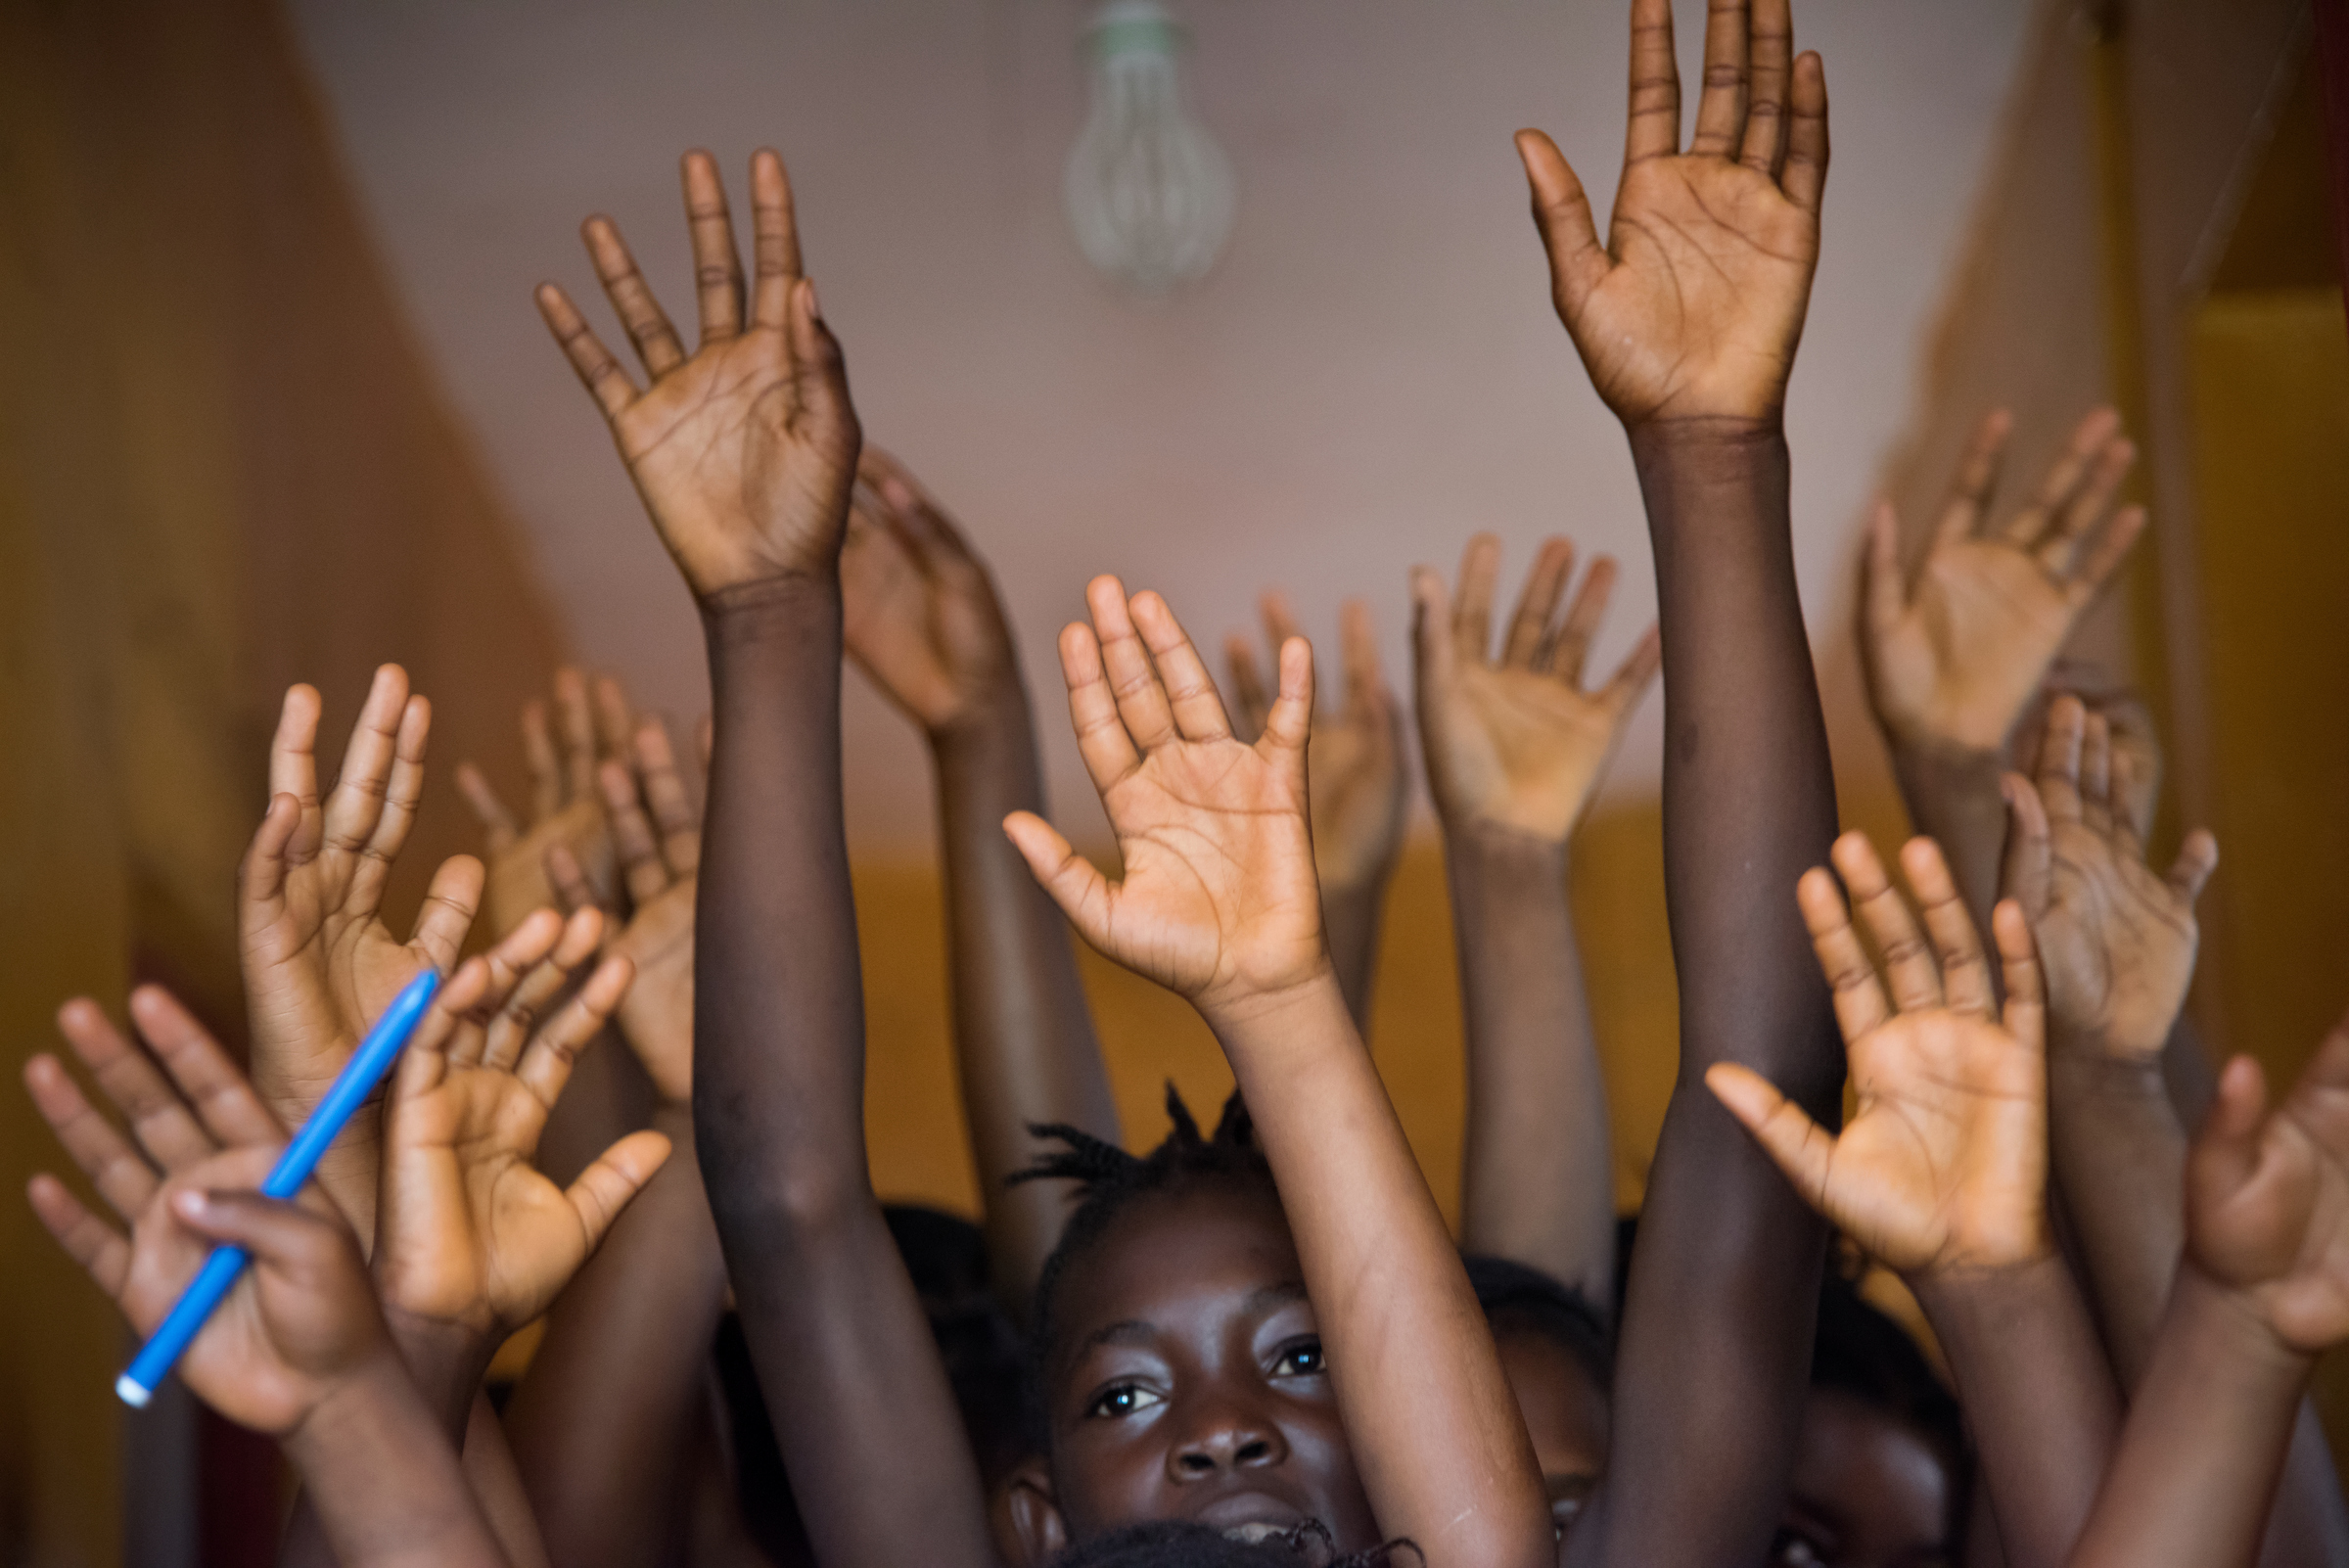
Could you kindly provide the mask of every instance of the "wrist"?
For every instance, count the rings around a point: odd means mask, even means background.
[[[408,1311],[387,1297],[382,1302],[384,1318],[399,1359],[417,1389],[438,1408],[459,1399],[468,1401],[485,1374],[508,1330],[496,1322],[484,1304],[479,1312],[455,1318],[427,1315]]]
[[[1887,736],[1895,768],[1905,787],[1986,789],[1996,797],[2006,761],[2001,750],[1931,731],[1923,720],[1884,714],[1879,707],[1877,715]]]
[[[824,571],[785,573],[727,585],[697,596],[698,608],[714,645],[730,645],[737,641],[759,642],[769,628],[779,623],[791,626],[826,613],[837,622],[841,601],[838,574],[827,567]]]
[[[404,1409],[412,1414],[423,1403],[398,1349],[387,1338],[341,1376],[332,1380],[320,1397],[280,1439],[294,1464],[307,1475],[311,1456],[342,1447],[346,1433],[379,1431]]]
[[[2050,1029],[2048,1066],[2050,1102],[2066,1101],[2123,1110],[2134,1107],[2156,1106],[2174,1115],[2158,1041],[2148,1049],[2125,1045],[2096,1031],[2073,1031],[2057,1026]]]
[[[1256,1038],[1279,1038],[1288,1023],[1313,1019],[1334,1005],[1342,1015],[1346,1007],[1334,965],[1325,948],[1308,973],[1273,987],[1260,988],[1237,985],[1201,992],[1193,1003],[1228,1050],[1236,1035],[1243,1044]]]
[[[2318,1358],[2287,1343],[2277,1330],[2272,1317],[2255,1290],[2229,1285],[2206,1272],[2194,1260],[2190,1248],[2180,1264],[2170,1305],[2170,1319],[2163,1332],[2188,1336],[2196,1347],[2241,1372],[2246,1381],[2266,1380],[2276,1384],[2296,1383],[2308,1377]]]
[[[1901,1276],[1940,1333],[1961,1314],[1976,1318],[2034,1313],[2046,1290],[2062,1282],[2057,1276],[2068,1273],[2068,1266],[2053,1246],[2051,1230],[2042,1222],[2038,1240],[2006,1260],[1989,1264],[1959,1264],[1903,1271]]]
[[[985,766],[1008,758],[1034,753],[1033,715],[1024,682],[1015,666],[942,723],[924,726],[936,767],[943,773],[959,766]]]
[[[1554,838],[1487,819],[1473,818],[1456,823],[1447,817],[1442,824],[1447,859],[1462,868],[1534,878],[1562,885],[1569,868],[1569,837]]]

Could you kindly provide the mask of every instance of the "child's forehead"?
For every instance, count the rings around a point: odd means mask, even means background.
[[[1266,1305],[1302,1277],[1296,1248],[1274,1193],[1238,1183],[1215,1183],[1138,1198],[1075,1265],[1064,1284],[1064,1326],[1082,1335],[1094,1319],[1148,1315],[1151,1305],[1196,1299],[1203,1295],[1248,1297]]]

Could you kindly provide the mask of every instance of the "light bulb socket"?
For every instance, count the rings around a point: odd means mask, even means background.
[[[1188,32],[1158,0],[1112,0],[1099,8],[1084,32],[1084,47],[1095,63],[1138,55],[1172,57],[1188,42]]]

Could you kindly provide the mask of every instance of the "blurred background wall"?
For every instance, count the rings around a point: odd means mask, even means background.
[[[229,878],[261,801],[261,745],[284,683],[316,681],[339,738],[374,663],[400,658],[437,704],[436,769],[401,905],[438,855],[473,846],[447,766],[465,755],[519,787],[513,713],[565,655],[627,675],[643,699],[688,715],[705,706],[696,626],[596,419],[529,304],[541,276],[592,294],[575,224],[611,211],[672,307],[689,293],[674,157],[707,144],[737,181],[753,145],[780,145],[870,436],[913,464],[993,560],[1024,642],[1059,815],[1097,849],[1101,822],[1056,713],[1051,638],[1094,570],[1161,588],[1203,636],[1248,625],[1257,589],[1284,582],[1318,635],[1346,594],[1371,599],[1394,681],[1405,681],[1404,571],[1492,528],[1518,568],[1553,530],[1628,564],[1603,662],[1653,613],[1635,492],[1617,433],[1552,318],[1508,131],[1547,126],[1605,204],[1621,147],[1623,7],[1516,0],[1190,0],[1192,102],[1237,165],[1241,211],[1228,254],[1203,287],[1155,306],[1121,299],[1079,258],[1059,209],[1059,166],[1082,114],[1076,0],[617,4],[215,0],[205,7],[0,5],[0,710],[12,742],[0,841],[0,1057],[22,1063],[62,996],[166,978],[236,1031]],[[2171,742],[2176,820],[2215,825],[2227,857],[2206,903],[2205,1033],[2289,1072],[2343,1000],[2349,673],[2330,632],[2349,580],[2349,345],[2325,213],[2321,102],[2303,3],[1806,0],[1797,25],[1826,57],[1838,133],[1825,254],[1793,399],[1798,553],[1852,822],[1902,830],[1846,635],[1855,527],[1879,488],[1921,525],[1973,420],[1996,401],[2017,409],[2016,476],[2030,475],[2087,407],[2117,401],[2145,444],[2156,538],[2082,638],[2083,651],[2149,687]],[[122,1422],[106,1395],[120,1331],[13,1197],[0,1200],[0,1545],[37,1563],[265,1561],[273,1521],[267,1465],[181,1410]],[[882,1191],[968,1210],[977,1198],[954,1108],[926,763],[914,736],[852,675],[848,762],[872,1030],[870,1132]],[[1673,1069],[1675,1018],[1659,887],[1654,700],[1577,853],[1576,899],[1610,1076],[1623,1201],[1635,1203]],[[1441,1199],[1455,1195],[1460,1103],[1457,1008],[1439,858],[1417,840],[1392,897],[1372,1041]],[[1156,1137],[1160,1084],[1216,1098],[1229,1077],[1184,1005],[1087,957],[1130,1138]],[[0,1175],[11,1188],[53,1158],[28,1105],[0,1092]],[[1681,49],[1691,79],[1700,5],[1684,3]]]

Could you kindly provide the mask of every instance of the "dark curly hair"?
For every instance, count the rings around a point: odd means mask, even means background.
[[[1402,1539],[1355,1553],[1337,1555],[1327,1528],[1313,1520],[1255,1543],[1233,1540],[1215,1528],[1190,1521],[1159,1520],[1119,1528],[1073,1546],[1052,1560],[1052,1568],[1392,1568],[1405,1551],[1422,1568],[1426,1560],[1415,1544]]]
[[[1269,1166],[1255,1139],[1252,1120],[1237,1090],[1228,1097],[1213,1133],[1206,1135],[1171,1081],[1164,1101],[1173,1127],[1168,1136],[1146,1155],[1137,1156],[1070,1125],[1031,1125],[1033,1136],[1061,1145],[1010,1177],[1010,1181],[1066,1180],[1078,1183],[1080,1197],[1038,1277],[1030,1312],[1029,1353],[1032,1374],[1040,1397],[1060,1329],[1060,1293],[1070,1267],[1101,1241],[1124,1211],[1137,1198],[1209,1184],[1256,1185],[1278,1200]]]
[[[1538,1268],[1497,1256],[1463,1254],[1465,1272],[1497,1339],[1512,1332],[1531,1332],[1552,1341],[1571,1355],[1602,1395],[1612,1388],[1613,1341],[1607,1316],[1587,1295]]]

